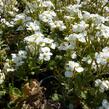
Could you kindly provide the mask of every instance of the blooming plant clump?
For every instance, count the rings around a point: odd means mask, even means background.
[[[109,109],[109,44],[109,0],[0,0],[0,109],[53,109]],[[38,87],[36,81],[38,81]]]

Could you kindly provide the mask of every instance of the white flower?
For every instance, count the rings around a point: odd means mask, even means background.
[[[102,81],[99,79],[98,78],[95,82],[95,86],[98,87],[99,87],[99,91],[103,93],[105,91],[109,90],[109,81],[108,80],[104,80]]]
[[[65,77],[72,77],[73,76],[73,72],[69,71],[66,71],[65,73]]]
[[[21,58],[26,59],[27,55],[27,52],[23,50],[19,50],[21,51],[18,51],[18,56],[23,57]]]
[[[85,70],[81,67],[77,67],[74,69],[78,72],[83,72]]]
[[[0,6],[4,7],[3,6],[4,4],[2,0],[0,0]]]
[[[99,85],[103,82],[99,79],[95,80],[95,85],[96,87],[101,86]]]
[[[72,59],[75,59],[77,56],[75,52],[71,55]]]
[[[52,2],[50,1],[43,1],[42,4],[43,7],[52,8],[52,7],[55,8]]]
[[[92,58],[89,56],[85,57],[83,57],[82,61],[87,62],[85,63],[91,64],[92,62]],[[93,63],[94,65],[94,60]]]
[[[12,21],[8,22],[10,21],[6,21],[6,19],[2,18],[0,21],[4,24],[9,27],[13,27],[15,23]]]
[[[74,40],[78,39],[80,42],[85,43],[86,41],[85,36],[86,38],[87,34],[86,32],[82,32],[84,33],[74,34],[76,33],[70,34],[68,38],[69,42],[71,42],[75,43],[76,41]]]
[[[56,17],[56,13],[54,11],[48,10],[50,11],[45,11],[41,14],[39,15],[39,19],[44,22],[48,23],[52,22],[52,20]]]
[[[73,25],[73,32],[78,32],[76,33],[80,32],[84,32],[85,30],[89,25],[84,22],[86,21],[81,21],[80,24],[77,24]]]
[[[99,53],[95,53],[95,57],[98,64],[102,64],[103,65],[107,64],[107,63],[109,60],[109,48],[107,47],[106,47],[101,50],[103,51]]]
[[[12,60],[16,65],[16,67],[20,66],[24,63],[23,59],[26,59],[26,55],[27,55],[26,51],[21,50],[17,53],[19,54],[13,54],[12,52],[11,56],[12,54]]]
[[[73,13],[74,12],[78,12],[78,11],[81,6],[82,5],[74,4],[76,5],[71,5],[67,6],[67,11]]]
[[[86,38],[87,34],[88,33],[83,32],[85,33],[74,34],[79,41],[84,43],[85,42],[86,42],[85,36]]]
[[[26,25],[27,26],[27,30],[39,31],[40,29],[39,25],[35,22],[27,22]]]
[[[102,81],[101,85],[100,86],[101,90],[102,89],[108,90],[109,88],[109,81]]]
[[[58,47],[59,50],[65,50],[69,49],[70,45],[69,47],[69,43],[65,42],[61,43]],[[73,47],[72,46],[72,48],[73,48]]]
[[[1,72],[1,68],[0,70],[0,84],[2,84],[3,83],[5,78],[5,74]]]
[[[85,11],[83,11],[83,19],[86,21],[90,19],[91,18],[91,14],[89,12]]]
[[[107,99],[103,99],[102,102],[102,106],[99,107],[99,109],[109,109],[109,103]]]
[[[16,70],[9,64],[9,60],[8,59],[5,61],[8,61],[4,63],[4,68],[3,69],[7,72],[12,72]]]
[[[75,43],[77,41],[75,41],[77,38],[77,34],[73,33],[75,34],[70,34],[69,36],[65,38],[67,41]]]
[[[39,60],[42,60],[49,61],[51,56],[54,55],[50,52],[50,48],[46,47],[43,47],[40,49]]]
[[[102,107],[106,109],[109,109],[109,101],[108,103],[107,99],[103,99],[102,103]]]
[[[109,7],[107,6],[104,7],[104,8],[107,14],[108,12],[109,14]]]
[[[74,70],[78,72],[83,72],[84,70],[80,65],[79,63],[73,61],[69,61],[67,64],[66,70],[69,71],[74,71]]]
[[[21,14],[17,14],[14,19],[14,21],[23,20],[25,19],[26,15],[23,13],[19,13]]]
[[[82,6],[77,4],[76,4],[74,5],[70,5],[66,7],[68,8],[66,8],[69,13],[73,16],[77,15],[80,19],[82,18],[82,14],[80,10],[78,9]]]
[[[49,61],[52,54],[53,53],[48,53],[50,52],[46,53],[40,53],[39,58],[39,60],[42,60]]]
[[[73,71],[75,70],[77,72],[83,72],[84,69],[79,65],[79,63],[73,61],[69,61],[67,64],[65,73],[65,77],[72,77],[73,75]]]
[[[98,25],[97,29],[99,29],[99,31],[97,33],[98,37],[101,36],[103,36],[105,38],[109,38],[109,26],[105,26],[103,23],[102,25]]]
[[[68,67],[67,68],[72,71],[73,71],[75,67],[79,67],[79,63],[77,63],[73,61],[69,61],[67,65]]]
[[[74,20],[74,17],[70,16],[66,16],[65,14],[64,18],[68,20]]]
[[[41,50],[41,52],[47,52],[45,53],[50,52],[50,48],[46,47],[42,47]]]
[[[43,42],[44,36],[41,32],[36,32],[36,33],[30,36],[25,37],[24,40],[25,41],[28,43],[34,42],[33,43],[39,44]]]
[[[97,25],[104,23],[106,23],[104,22],[108,20],[104,17],[97,14],[91,14],[90,16],[93,22]]]
[[[62,30],[66,29],[66,27],[63,22],[64,21],[59,21],[61,20],[57,21],[54,22],[57,28],[59,28],[60,31],[64,31]]]
[[[106,47],[101,50],[106,53],[107,52],[109,52],[109,47]],[[109,57],[109,54],[106,55],[108,56],[104,55],[107,57]]]
[[[51,28],[51,30],[55,29],[56,27],[55,23],[52,21],[50,22],[49,23],[49,24]]]
[[[55,43],[51,43],[50,47],[51,49],[55,49],[56,48],[56,44]]]
[[[43,42],[50,44],[53,43],[53,40],[48,38],[44,38]]]

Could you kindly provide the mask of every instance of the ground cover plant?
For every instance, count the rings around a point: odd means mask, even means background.
[[[0,109],[109,109],[109,1],[107,0],[0,0]]]

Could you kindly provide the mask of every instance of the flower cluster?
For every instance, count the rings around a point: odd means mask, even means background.
[[[91,109],[99,107],[102,101],[102,107],[100,108],[108,109],[109,105],[108,101],[102,99],[107,98],[109,90],[109,74],[107,73],[109,70],[109,0],[68,0],[64,1],[60,0],[9,0],[0,0],[0,85],[1,83],[0,89],[2,90],[6,89],[7,93],[11,91],[15,84],[16,81],[29,81],[34,78],[41,78],[36,76],[41,73],[49,75],[52,71],[52,76],[59,81],[59,88],[56,82],[56,88],[52,89],[56,91],[50,91],[54,93],[52,93],[49,98],[51,99],[55,95],[57,95],[57,101],[64,99],[65,108],[69,107],[73,107],[78,109],[78,105],[81,105],[81,108],[85,109],[91,108]],[[58,89],[62,87],[64,92],[58,92]],[[13,80],[15,76],[19,80]],[[7,92],[7,85],[10,88]],[[46,81],[49,77],[43,79]],[[21,87],[22,82],[19,82]],[[12,73],[14,77],[11,77]],[[71,98],[76,99],[72,100]],[[96,103],[96,99],[98,102]],[[12,86],[11,88],[10,83]],[[101,99],[98,98],[101,97]],[[68,101],[68,103],[65,102]]]
[[[98,87],[99,87],[99,91],[102,92],[109,90],[109,81],[107,80],[103,80],[103,81],[99,79],[98,79],[96,80],[95,81],[95,86]]]
[[[99,53],[95,53],[95,57],[98,64],[102,64],[103,65],[107,64],[109,60],[109,48],[107,47],[106,47],[101,50],[103,51]]]
[[[83,72],[84,70],[79,64],[79,63],[73,61],[69,61],[66,68],[67,72],[66,70],[65,75],[67,77],[72,77],[73,73],[73,72],[77,71],[75,72]]]
[[[43,34],[40,32],[36,32],[36,33],[30,36],[25,37],[25,39],[24,39],[28,44],[27,48],[32,52],[36,52],[36,54],[39,50],[39,59],[42,60],[49,61],[52,54],[50,51],[50,47],[51,49],[55,49],[56,45],[53,40],[49,38],[45,38]]]
[[[12,55],[12,61],[15,63],[16,67],[20,66],[24,63],[23,59],[26,59],[26,55],[27,55],[26,51],[21,50],[17,53],[19,54],[13,54],[15,53],[10,54]]]

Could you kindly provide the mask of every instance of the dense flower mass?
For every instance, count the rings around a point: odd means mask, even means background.
[[[62,108],[69,109],[82,109],[109,109],[109,59],[109,0],[46,0],[0,0],[0,86],[0,109],[2,104],[1,100],[3,99],[5,101],[3,97],[9,94],[10,100],[6,106],[10,109],[14,106],[17,106],[20,98],[24,97],[26,99],[25,95],[21,87],[24,83],[33,79],[39,79],[43,86],[43,82],[51,80],[52,77],[56,79],[56,80],[49,83],[54,83],[54,86],[50,90],[52,94],[48,95],[47,99],[51,99],[60,103],[65,104]],[[38,75],[43,75],[46,77],[40,80],[40,76],[39,78]],[[30,108],[28,102],[26,108]],[[60,89],[64,90],[62,92],[58,91]],[[61,107],[58,106],[57,109],[61,109]],[[1,107],[4,108],[8,109],[6,107]],[[15,84],[20,84],[18,86]]]

